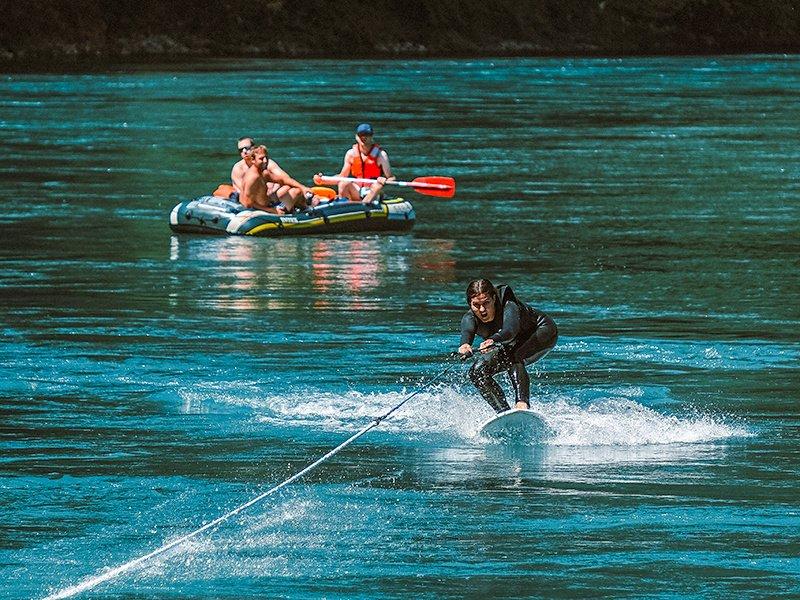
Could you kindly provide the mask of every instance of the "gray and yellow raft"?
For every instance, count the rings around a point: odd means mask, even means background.
[[[259,210],[248,209],[234,200],[213,196],[203,196],[198,198],[182,202],[173,208],[170,215],[170,228],[177,233],[193,233],[271,237],[291,235],[378,232],[407,232],[414,226],[415,214],[411,203],[401,198],[387,199],[371,204],[333,202],[288,215],[279,215]]]

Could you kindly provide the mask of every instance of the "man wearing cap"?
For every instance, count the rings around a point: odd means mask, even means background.
[[[339,176],[361,178],[374,179],[378,182],[371,184],[359,184],[351,182],[340,182],[338,188],[338,195],[352,202],[361,202],[368,204],[377,199],[386,181],[395,179],[391,171],[388,155],[373,139],[374,130],[369,123],[362,123],[356,127],[355,138],[356,143],[347,151]]]

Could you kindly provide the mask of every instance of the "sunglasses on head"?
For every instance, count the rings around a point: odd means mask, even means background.
[[[249,146],[239,147],[238,150],[239,152],[248,151],[253,148],[253,145],[247,145]]]

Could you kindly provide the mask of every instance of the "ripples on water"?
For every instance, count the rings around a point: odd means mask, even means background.
[[[0,556],[6,597],[34,597],[64,588],[185,534],[286,478],[390,408],[448,365],[467,281],[480,274],[512,283],[520,295],[556,316],[562,336],[534,379],[535,404],[553,433],[545,445],[525,447],[490,444],[475,435],[489,411],[456,370],[309,477],[224,525],[97,589],[101,595],[156,597],[549,597],[786,596],[798,594],[797,384],[799,167],[796,133],[800,64],[794,57],[729,58],[376,62],[276,61],[90,75],[7,76],[0,81],[0,177],[6,190],[0,232],[3,339],[0,349],[2,431]],[[411,236],[259,240],[169,235],[167,212],[181,198],[207,192],[227,176],[237,136],[254,134],[295,178],[338,170],[353,124],[372,120],[401,178],[439,174],[457,177],[456,199],[414,198],[419,223]]]

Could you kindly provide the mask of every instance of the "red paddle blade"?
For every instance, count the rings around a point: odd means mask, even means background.
[[[432,176],[430,177],[422,177],[416,178],[411,182],[411,186],[419,193],[426,195],[444,197],[453,197],[455,193],[455,180],[450,177],[444,177]]]

